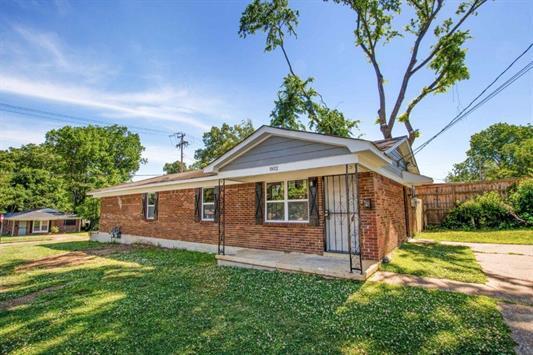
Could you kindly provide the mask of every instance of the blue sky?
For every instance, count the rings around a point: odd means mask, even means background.
[[[287,69],[280,52],[264,53],[264,35],[240,39],[237,34],[240,15],[247,1],[69,1],[5,0],[0,3],[0,102],[108,122],[161,130],[166,132],[185,131],[191,144],[186,152],[186,159],[191,162],[195,148],[201,147],[201,134],[211,126],[251,119],[256,127],[269,122],[274,98]],[[315,77],[315,86],[331,107],[337,107],[351,118],[361,120],[360,133],[367,139],[380,139],[380,131],[374,123],[378,104],[373,71],[359,48],[353,45],[354,14],[346,8],[329,2],[311,1],[292,1],[291,5],[301,13],[298,38],[288,40],[287,48],[297,74]],[[412,115],[413,125],[422,131],[421,142],[440,129],[531,42],[533,30],[533,1],[489,1],[466,25],[473,37],[468,43],[467,61],[472,78],[458,84],[446,94],[430,97],[415,109]],[[438,180],[444,178],[454,163],[464,159],[470,135],[496,122],[520,124],[532,123],[533,99],[532,71],[431,144],[416,157],[422,172]],[[65,123],[0,111],[0,149],[43,141],[45,132]],[[178,154],[167,135],[141,132],[147,162],[138,174],[161,174],[163,162],[175,160]],[[379,49],[389,96],[394,95],[409,52],[411,38],[407,38]],[[415,78],[407,97],[411,97],[432,77],[426,71]],[[515,70],[533,59],[533,50],[516,64]],[[395,135],[406,134],[402,125],[396,125]],[[450,0],[447,5],[449,10],[458,2]],[[406,16],[397,20],[398,25],[405,24]]]

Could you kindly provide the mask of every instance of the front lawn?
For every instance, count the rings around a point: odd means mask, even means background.
[[[111,255],[102,244],[87,242],[3,247],[0,256],[1,311],[0,316],[0,353],[331,353],[513,353],[513,342],[494,301],[489,298],[418,288],[392,286],[381,283],[360,283],[343,280],[329,280],[306,275],[217,267],[213,255],[183,251],[138,246],[118,249]],[[32,302],[5,308],[9,303],[38,290],[42,291]]]
[[[476,283],[485,283],[487,279],[470,248],[465,246],[447,245],[435,243],[424,244],[412,243],[404,243],[401,247],[394,251],[391,263],[381,265],[381,270],[399,273],[426,277],[430,277]]]
[[[415,238],[418,239],[426,239],[438,241],[468,242],[475,243],[485,243],[508,244],[533,244],[533,229],[518,229],[516,230],[499,230],[465,231],[430,231],[418,233]]]

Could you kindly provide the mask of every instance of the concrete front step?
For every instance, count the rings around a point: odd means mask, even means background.
[[[233,255],[217,255],[216,258],[219,266],[227,266],[258,269],[271,271],[292,272],[303,273],[317,275],[329,278],[339,278],[364,281],[378,269],[379,263],[372,261],[363,261],[363,273],[355,270],[352,272],[349,271],[349,262],[346,254],[343,258],[328,256],[312,255],[306,254],[256,250],[248,249],[237,253]],[[356,265],[360,264],[357,261]]]

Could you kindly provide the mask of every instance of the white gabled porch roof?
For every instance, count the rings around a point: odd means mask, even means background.
[[[347,138],[302,131],[298,131],[268,126],[262,126],[251,135],[217,159],[210,163],[203,171],[207,173],[217,172],[219,169],[267,139],[274,136],[289,138],[325,144],[335,146],[339,146],[347,148],[350,153],[369,152],[373,154],[377,160],[381,160],[384,165],[393,162],[388,156],[381,151],[370,141],[359,139]]]

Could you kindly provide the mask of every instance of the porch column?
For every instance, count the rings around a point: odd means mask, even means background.
[[[14,235],[15,223],[14,219],[11,223],[12,223],[12,227],[11,234],[12,238]]]

